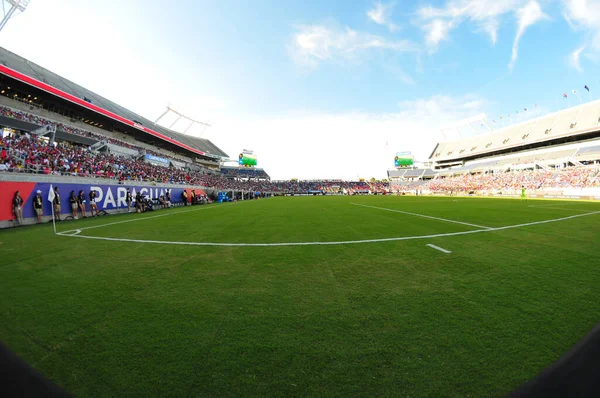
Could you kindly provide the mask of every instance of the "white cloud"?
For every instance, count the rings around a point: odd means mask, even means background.
[[[416,13],[419,24],[425,35],[425,42],[431,52],[435,52],[441,42],[449,39],[451,31],[466,22],[474,23],[476,32],[483,32],[488,35],[492,44],[496,44],[498,37],[498,31],[505,16],[514,14],[519,25],[519,31],[516,38],[515,54],[518,54],[518,44],[523,33],[528,27],[542,19],[544,15],[536,1],[518,0],[448,0],[443,7],[424,6],[418,9]]]
[[[513,43],[511,60],[509,64],[509,68],[513,68],[518,56],[519,41],[527,29],[531,26],[544,19],[549,18],[543,12],[539,4],[536,0],[532,0],[526,5],[516,11],[518,23],[518,29]]]
[[[581,54],[585,48],[586,47],[580,47],[572,52],[569,57],[568,61],[570,66],[580,73],[584,72],[580,64],[580,58]]]
[[[432,28],[439,28],[440,22],[434,25],[430,24],[432,20],[444,21],[449,28],[445,31],[446,35],[441,39],[446,39],[451,29],[455,28],[465,21],[472,21],[476,26],[478,31],[482,31],[488,34],[493,44],[497,42],[497,34],[500,24],[500,18],[505,14],[515,11],[520,5],[524,3],[524,0],[504,0],[500,1],[492,0],[449,0],[444,7],[439,8],[430,6],[421,7],[417,10],[417,14],[424,24],[422,26],[426,33],[426,36],[430,34]]]
[[[600,0],[563,0],[564,11],[563,15],[573,29],[585,32],[584,44],[571,53],[567,57],[567,61],[569,65],[580,73],[584,72],[580,64],[580,59],[582,54],[593,62],[598,63],[600,59]]]
[[[592,30],[596,35],[600,30],[600,0],[563,0],[564,10],[564,15],[568,22],[574,27]]]
[[[417,119],[428,118],[439,121],[440,125],[442,124],[454,122],[468,118],[482,112],[487,105],[487,101],[479,96],[470,94],[460,97],[455,97],[444,95],[436,95],[429,98],[400,102],[401,115],[410,119]]]
[[[216,137],[215,142],[231,156],[247,146],[257,154],[259,164],[275,179],[286,179],[294,177],[304,179],[335,178],[349,179],[377,177],[385,179],[387,170],[393,167],[393,157],[397,151],[412,151],[418,160],[426,160],[431,153],[436,143],[444,139],[440,130],[448,125],[482,113],[487,108],[487,101],[479,96],[471,95],[456,97],[437,95],[432,97],[400,102],[398,111],[385,113],[351,112],[340,113],[298,112],[272,116],[242,115],[232,118],[226,113],[215,119],[213,128],[209,129],[209,137]],[[291,161],[302,157],[302,162]],[[281,138],[285,131],[285,139]]]
[[[596,52],[600,52],[600,0],[563,0],[564,12],[564,17],[574,29],[585,31],[587,34],[586,42],[589,47]]]
[[[385,26],[392,32],[395,32],[400,29],[397,25],[393,24],[390,20],[392,10],[395,5],[394,3],[384,4],[380,2],[376,2],[373,9],[368,10],[367,13],[368,18],[377,24]]]
[[[329,60],[352,59],[367,50],[382,49],[399,52],[412,52],[417,50],[415,44],[408,40],[389,40],[380,36],[358,31],[348,28],[343,29],[324,25],[303,25],[298,27],[288,48],[291,56],[296,62],[314,67],[318,66],[321,62]]]
[[[450,30],[454,28],[456,25],[455,21],[451,20],[435,19],[425,26],[426,33],[425,40],[426,43],[431,52],[436,50],[438,46],[441,41],[447,40]]]

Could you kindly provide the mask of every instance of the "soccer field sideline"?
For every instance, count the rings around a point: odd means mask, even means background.
[[[459,224],[477,228],[477,230],[422,235],[371,239],[339,241],[280,242],[250,243],[208,242],[170,241],[157,240],[91,236],[80,234],[85,230],[153,219],[168,216],[172,216],[202,210],[221,208],[232,205],[224,205],[179,211],[175,213],[163,214],[131,220],[126,220],[65,231],[56,234],[60,236],[118,242],[141,243],[172,245],[206,246],[245,247],[311,246],[316,245],[337,245],[371,243],[438,238],[465,235],[484,232],[491,232],[563,221],[581,217],[589,216],[600,213],[600,210],[596,211],[545,220],[498,227],[492,227],[443,218],[395,209],[385,208],[350,202],[351,205],[403,214],[446,222]],[[568,209],[564,210],[583,211],[583,209]],[[237,203],[253,203],[248,201]]]

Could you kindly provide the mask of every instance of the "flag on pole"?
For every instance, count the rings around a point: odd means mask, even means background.
[[[590,91],[590,90],[588,86],[586,85],[584,87],[589,93]]]
[[[56,234],[56,229],[54,207],[53,201],[55,198],[56,196],[52,185],[51,183],[47,198],[50,203],[51,201],[52,218],[54,234]]]
[[[569,96],[565,93],[563,93],[563,96],[566,100],[568,97]]]
[[[48,193],[48,198],[47,198],[49,202],[53,202],[53,201],[55,198],[55,193],[52,184],[50,185],[50,189]]]

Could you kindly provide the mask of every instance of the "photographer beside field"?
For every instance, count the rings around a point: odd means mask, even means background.
[[[145,210],[144,203],[144,199],[141,193],[139,191],[136,195],[136,200],[135,205],[136,211],[137,213],[141,213]]]
[[[128,213],[130,213],[133,200],[130,188],[127,188],[126,198],[125,200],[127,205],[127,209]]]

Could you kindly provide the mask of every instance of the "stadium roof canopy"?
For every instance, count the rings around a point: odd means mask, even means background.
[[[70,102],[144,132],[155,137],[201,156],[214,157],[227,157],[229,156],[209,140],[186,135],[155,124],[151,121],[89,90],[66,79],[5,49],[0,46],[0,73],[47,92],[62,99]]]
[[[596,100],[507,127],[484,134],[452,141],[444,142],[437,144],[430,157],[431,161],[442,162],[461,161],[505,153],[561,139],[570,138],[584,139],[591,134],[600,132],[600,100]]]

